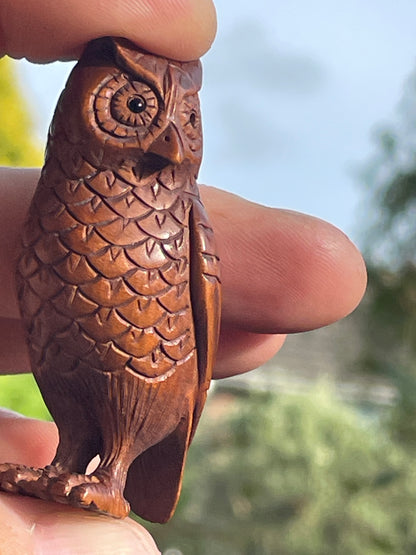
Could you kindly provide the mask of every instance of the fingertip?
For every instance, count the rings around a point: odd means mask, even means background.
[[[315,219],[315,229],[316,233],[311,236],[309,248],[315,252],[315,261],[314,272],[310,278],[311,298],[315,304],[319,302],[322,308],[321,325],[327,325],[343,318],[355,310],[365,294],[367,283],[367,274],[365,262],[362,255],[357,247],[343,231],[328,223],[321,220]],[[308,288],[305,289],[304,296],[308,296]],[[310,313],[313,307],[308,307]]]
[[[344,232],[329,223],[314,217],[301,215],[297,213],[286,212],[286,224],[291,227],[292,233],[290,243],[295,254],[292,264],[290,291],[287,301],[293,305],[292,320],[288,322],[288,332],[306,331],[325,326],[344,318],[356,308],[365,293],[367,280],[365,263],[361,254]],[[297,272],[294,268],[293,264],[297,264]],[[293,219],[294,225],[290,226]]]
[[[366,289],[366,269],[362,256],[357,248],[342,231],[329,223],[314,217],[292,211],[267,209],[269,213],[269,222],[265,214],[263,233],[261,227],[254,241],[258,254],[263,254],[262,265],[259,269],[264,277],[264,281],[262,289],[264,297],[262,315],[258,324],[261,328],[261,319],[265,322],[276,321],[277,327],[273,330],[266,324],[266,329],[260,331],[290,333],[307,331],[331,324],[350,314],[360,302]]]

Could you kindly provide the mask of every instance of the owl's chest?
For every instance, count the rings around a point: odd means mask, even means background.
[[[55,237],[65,251],[95,259],[100,271],[106,265],[120,264],[124,258],[116,255],[121,252],[135,265],[145,269],[158,268],[165,264],[168,259],[180,259],[186,257],[189,246],[188,226],[191,199],[179,189],[165,187],[161,182],[156,181],[144,187],[135,187],[115,177],[108,172],[100,172],[90,179],[70,180],[57,180],[52,195],[50,189],[45,191],[40,190],[35,201],[37,215],[42,229],[47,235]],[[107,271],[111,273],[111,267]]]
[[[42,349],[61,333],[65,336],[65,349],[69,350],[68,329],[72,333],[74,322],[77,328],[82,330],[83,341],[88,341],[88,359],[92,366],[99,368],[103,359],[94,346],[113,342],[118,353],[113,368],[123,367],[128,359],[140,360],[142,370],[144,358],[149,357],[150,368],[145,372],[147,376],[156,371],[153,367],[161,349],[174,360],[181,359],[193,349],[192,316],[190,305],[189,272],[190,237],[188,224],[191,200],[173,193],[160,195],[160,187],[145,201],[132,186],[121,191],[112,188],[113,196],[99,193],[84,181],[61,184],[54,191],[38,192],[33,206],[31,224],[27,227],[26,252],[20,265],[25,289],[36,292],[39,299],[27,316],[28,321],[43,319],[42,332],[31,338]],[[53,312],[53,318],[39,310],[39,305]],[[68,356],[80,349],[78,338]]]

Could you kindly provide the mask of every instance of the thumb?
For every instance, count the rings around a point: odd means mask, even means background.
[[[117,520],[103,515],[91,514],[84,511],[39,500],[7,494],[0,494],[0,542],[2,554],[27,555],[49,553],[72,553],[94,555],[101,555],[105,553],[128,555],[147,555],[160,554],[150,534],[142,527],[131,519]]]

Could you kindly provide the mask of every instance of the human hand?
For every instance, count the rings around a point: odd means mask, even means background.
[[[285,333],[306,330],[328,324],[346,315],[356,306],[364,291],[365,271],[361,257],[344,235],[330,225],[308,216],[262,207],[213,188],[203,188],[202,195],[215,231],[221,260],[224,301],[221,341],[214,377],[224,377],[255,368],[273,355],[283,343]],[[192,0],[166,3],[162,0],[109,3],[105,14],[96,1],[87,3],[73,0],[62,6],[38,1],[30,7],[27,0],[10,0],[0,5],[0,25],[4,30],[0,43],[0,50],[37,61],[76,57],[86,41],[101,35],[123,35],[151,51],[180,59],[195,59],[208,48],[214,34],[215,20],[210,1]],[[48,551],[61,552],[78,544],[88,553],[101,552],[114,542],[114,552],[125,552],[130,547],[136,553],[157,552],[146,533],[131,521],[118,521],[35,500],[2,495],[5,528],[0,534],[25,546],[21,553],[30,553],[34,545]],[[21,226],[38,177],[38,170],[5,170],[0,173],[0,245],[1,269],[0,369],[4,372],[29,370],[18,313],[13,280],[14,262]],[[42,467],[53,458],[57,437],[54,425],[11,416],[5,412],[0,419],[0,459]]]

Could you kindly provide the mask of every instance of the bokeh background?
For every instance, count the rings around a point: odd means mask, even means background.
[[[365,253],[370,279],[368,292],[360,308],[344,321],[324,329],[290,337],[279,355],[252,374],[215,382],[189,457],[182,498],[174,519],[167,525],[150,528],[165,555],[380,554],[407,554],[416,553],[416,474],[415,470],[416,430],[416,37],[415,32],[416,4],[411,0],[350,0],[280,3],[269,0],[230,2],[218,0],[219,32],[213,48],[204,58],[205,78],[202,96],[205,134],[205,156],[200,180],[265,204],[304,211],[330,221],[351,235]],[[0,163],[4,165],[40,165],[49,119],[72,64],[35,65],[0,59]],[[30,416],[49,418],[31,376],[4,376],[0,380],[0,403]]]

